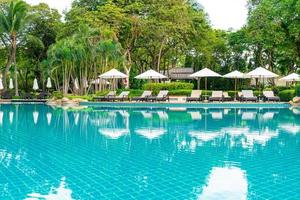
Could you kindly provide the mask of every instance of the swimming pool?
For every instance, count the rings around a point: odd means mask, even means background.
[[[228,199],[232,200],[239,199],[300,199],[300,110],[282,107],[254,108],[188,108],[172,107],[168,108],[154,107],[88,107],[81,111],[58,109],[43,105],[0,105],[0,199],[140,199]]]

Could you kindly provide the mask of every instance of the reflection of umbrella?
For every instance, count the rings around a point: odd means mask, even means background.
[[[39,89],[38,82],[36,78],[34,80],[33,86],[33,90],[35,90],[35,91]]]
[[[157,72],[153,70],[149,70],[135,77],[137,79],[151,80],[166,79],[168,78],[164,75]]]
[[[49,77],[48,77],[46,86],[48,89],[52,88],[51,78]]]
[[[155,129],[149,128],[144,128],[146,129],[141,129],[134,131],[138,134],[146,138],[151,140],[154,139],[158,138],[167,132],[166,131],[165,129],[153,128]]]
[[[79,113],[75,112],[77,113],[74,113],[74,122],[77,127],[79,120]]]
[[[9,89],[13,89],[14,87],[13,83],[13,79],[11,78],[10,77],[9,88]]]
[[[34,110],[33,115],[34,124],[37,124],[39,115],[39,112],[35,111]]]
[[[4,89],[2,79],[0,79],[0,90],[3,90]]]
[[[3,111],[0,111],[0,125],[4,124],[3,123],[3,115],[4,115]]]
[[[52,113],[48,113],[46,114],[48,125],[52,124],[51,123],[52,117]]]
[[[190,77],[197,78],[205,77],[205,89],[207,92],[207,77],[221,77],[221,75],[207,68],[205,68],[191,75],[190,76]],[[207,101],[207,97],[206,95],[206,99]]]
[[[285,130],[286,131],[295,135],[298,134],[300,134],[300,126],[298,125],[293,124],[289,123],[287,124],[280,125],[280,128]]]
[[[125,135],[129,134],[129,130],[127,129],[119,129],[111,128],[107,128],[105,129],[99,129],[99,133],[100,133],[105,136],[111,139],[117,139]]]
[[[217,132],[203,131],[191,131],[190,130],[189,135],[192,137],[202,141],[205,142],[213,140],[218,137],[222,135],[221,134]]]
[[[9,112],[9,119],[11,125],[13,123],[14,113],[13,112]]]
[[[236,102],[237,90],[237,79],[240,79],[245,78],[245,74],[242,73],[236,70],[237,71],[234,71],[223,76],[224,78],[228,78],[235,79],[235,100]]]
[[[245,134],[247,140],[246,145],[251,146],[253,146],[255,144],[260,144],[264,146],[266,145],[266,143],[274,137],[277,137],[278,135],[278,131],[271,131],[268,129],[261,131],[248,132],[248,134]]]

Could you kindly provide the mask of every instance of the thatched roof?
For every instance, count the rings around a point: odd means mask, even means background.
[[[170,79],[175,80],[187,80],[194,79],[189,76],[194,73],[194,72],[193,68],[173,68],[169,70],[164,72],[165,71],[160,72],[162,73],[170,78]]]

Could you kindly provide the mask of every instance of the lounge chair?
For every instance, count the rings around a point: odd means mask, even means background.
[[[122,93],[115,97],[113,97],[109,100],[116,101],[122,101],[129,100],[129,93],[131,92],[127,91],[123,91]]]
[[[237,95],[237,99],[235,100],[242,101],[242,95],[243,97],[242,92],[238,92]]]
[[[33,97],[30,92],[26,92],[23,97],[23,99],[28,100],[33,99]]]
[[[132,98],[132,100],[137,101],[147,101],[150,96],[151,98],[152,92],[153,91],[144,91],[142,95],[140,97],[136,97]]]
[[[223,100],[226,101],[231,101],[234,99],[230,96],[229,96],[228,92],[223,92]]]
[[[1,96],[3,98],[1,99],[9,100],[7,99],[12,99],[12,96],[9,91],[4,91]]]
[[[94,100],[97,101],[108,101],[116,96],[116,91],[110,91],[106,96],[94,97]]]
[[[266,101],[278,101],[279,103],[280,99],[278,96],[275,96],[273,91],[263,91],[263,95]]]
[[[259,99],[255,96],[254,95],[252,90],[243,90],[242,93],[242,101],[252,101],[257,102],[258,100]]]
[[[200,90],[193,90],[190,97],[187,97],[186,101],[188,102],[197,101],[201,101],[201,95],[202,91]]]
[[[46,99],[49,95],[49,93],[45,92],[41,92],[38,96],[37,94],[37,99]]]
[[[223,92],[221,91],[214,91],[213,90],[212,95],[213,96],[209,97],[209,101],[223,101]]]
[[[168,95],[169,91],[165,90],[161,90],[157,96],[149,97],[149,100],[152,101],[169,101],[169,97]]]

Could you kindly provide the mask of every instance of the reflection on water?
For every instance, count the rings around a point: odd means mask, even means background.
[[[300,122],[297,110],[276,108],[261,109],[239,108],[222,109],[160,108],[90,108],[80,111],[71,111],[39,105],[0,105],[0,199],[7,199],[117,199],[201,199],[283,199],[287,198],[300,199],[300,179],[294,179],[300,176],[300,151]],[[289,188],[289,194],[285,193],[283,188]]]
[[[207,185],[202,188],[202,192],[197,199],[202,200],[220,199],[225,200],[231,200],[235,199],[240,200],[246,200],[247,198],[248,184],[245,171],[241,170],[240,168],[234,167],[226,167],[222,168],[218,167],[216,167],[211,170],[211,172],[207,181]]]
[[[50,200],[72,200],[72,192],[70,189],[66,189],[66,184],[65,179],[67,178],[63,177],[61,180],[61,181],[58,188],[52,187],[51,188],[49,193],[45,195],[40,194],[38,193],[34,193],[28,194],[28,197],[24,200],[37,200],[41,199]]]

